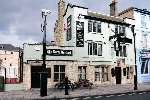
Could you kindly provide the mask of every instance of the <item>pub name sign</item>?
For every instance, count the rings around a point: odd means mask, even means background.
[[[47,55],[54,56],[72,56],[73,54],[72,55],[72,50],[68,50],[58,49],[47,49]]]

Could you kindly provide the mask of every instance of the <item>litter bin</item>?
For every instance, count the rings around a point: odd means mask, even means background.
[[[0,92],[3,92],[4,90],[4,77],[2,76],[0,76]]]

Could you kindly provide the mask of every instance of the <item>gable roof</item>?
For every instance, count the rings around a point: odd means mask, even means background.
[[[17,47],[16,47],[11,44],[0,44],[0,50],[4,50],[13,51],[17,51],[21,48]]]
[[[86,9],[89,9],[86,7],[75,5],[68,3],[63,16],[65,16],[67,12],[69,6],[70,7],[72,8],[75,7]]]
[[[89,19],[93,19],[98,20],[109,23],[118,24],[129,26],[131,24],[126,23],[123,19],[111,16],[104,15],[97,13],[92,12],[88,12],[88,15],[84,15],[85,17],[85,18]]]
[[[119,13],[118,16],[119,16],[130,11],[135,11],[139,12],[143,14],[147,14],[150,15],[150,11],[149,11],[146,9],[141,9],[134,7],[130,7],[125,10]]]
[[[104,15],[97,13],[91,12],[87,12],[88,14],[87,15],[83,15],[85,19],[89,19],[98,20],[109,23],[118,24],[129,26],[131,24],[126,23],[123,19],[111,16]],[[88,9],[88,8],[80,6],[70,4],[69,2],[67,6],[67,7],[63,16],[65,16],[67,12],[68,8],[69,7],[73,8],[74,7],[83,8],[84,9]]]

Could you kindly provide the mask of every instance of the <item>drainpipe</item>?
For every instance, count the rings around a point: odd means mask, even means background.
[[[138,90],[137,83],[137,71],[136,58],[136,48],[135,39],[135,35],[136,35],[134,31],[135,29],[135,25],[132,25],[131,28],[132,34],[133,32],[134,44],[134,50],[135,60],[134,64],[135,62],[135,69],[134,82],[134,90]]]

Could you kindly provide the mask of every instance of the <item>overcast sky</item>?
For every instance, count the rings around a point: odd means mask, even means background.
[[[0,43],[10,43],[14,45],[22,47],[22,44],[25,43],[31,43],[38,42],[42,41],[42,37],[43,35],[40,30],[40,26],[42,22],[41,13],[42,8],[49,9],[53,12],[48,16],[48,20],[47,25],[48,23],[47,30],[47,40],[50,41],[54,40],[53,37],[53,33],[55,21],[57,17],[57,4],[59,0],[0,0]],[[67,4],[69,1],[70,3],[83,6],[88,7],[90,11],[99,12],[99,13],[108,14],[109,12],[109,4],[111,0],[65,0]],[[150,5],[149,7],[150,1],[148,0],[118,0],[118,7],[120,11],[129,7],[132,6],[144,9],[150,9]]]

